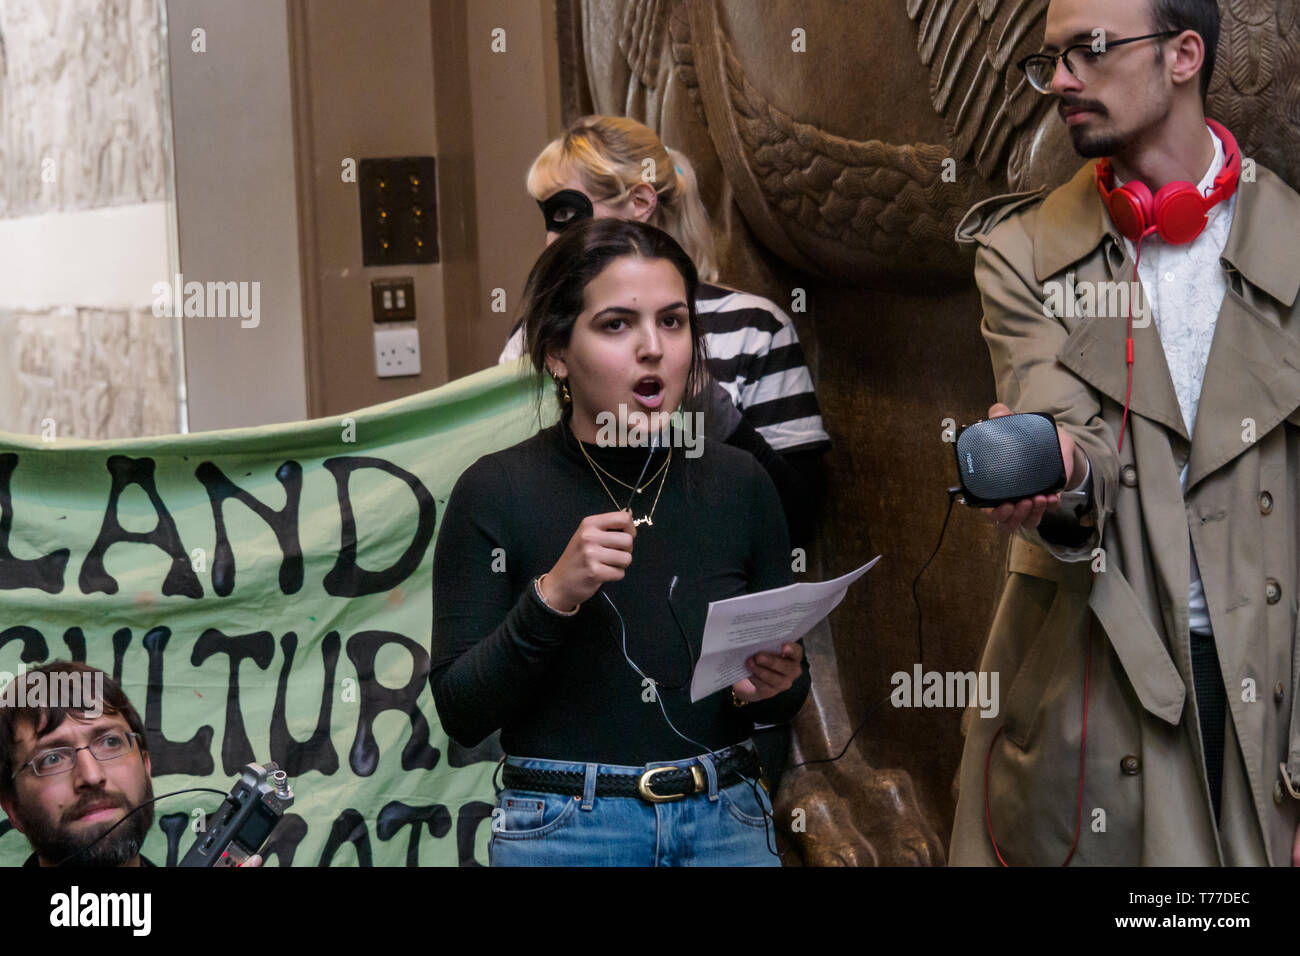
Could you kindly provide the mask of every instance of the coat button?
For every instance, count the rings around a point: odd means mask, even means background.
[[[1130,754],[1124,757],[1121,762],[1121,769],[1124,774],[1129,775],[1135,775],[1140,772],[1141,764],[1140,759],[1135,755]]]
[[[1259,496],[1259,505],[1261,513],[1265,515],[1271,514],[1273,507],[1273,497],[1268,491],[1264,491]]]
[[[1274,699],[1277,704],[1281,704],[1284,699],[1284,683],[1280,680],[1276,682],[1274,689]]]
[[[1126,486],[1134,488],[1137,484],[1137,471],[1134,465],[1127,465],[1122,469],[1121,476],[1122,483]]]
[[[1280,805],[1283,801],[1283,790],[1281,782],[1279,781],[1274,784],[1273,799],[1276,804]]]
[[[1278,603],[1281,597],[1281,588],[1279,582],[1275,579],[1269,577],[1266,581],[1265,593],[1266,601],[1269,605],[1274,605]]]

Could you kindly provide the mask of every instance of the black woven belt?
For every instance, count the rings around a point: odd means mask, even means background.
[[[708,791],[706,770],[697,761],[683,766],[664,766],[651,768],[639,774],[597,774],[595,795],[599,797],[639,797],[650,802],[665,802]],[[583,771],[563,771],[523,768],[505,763],[502,774],[502,782],[505,789],[580,796],[584,793],[585,775]],[[761,769],[757,755],[751,748],[736,745],[717,752],[718,789],[726,788],[746,778],[759,777]]]

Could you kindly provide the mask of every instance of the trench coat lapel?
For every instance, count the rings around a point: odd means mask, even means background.
[[[1255,307],[1233,288],[1231,282],[1218,318],[1205,373],[1193,437],[1187,485],[1188,489],[1251,447],[1246,418],[1254,422],[1254,439],[1260,439],[1300,407],[1300,340],[1282,330],[1277,321]],[[1277,189],[1272,174],[1263,169],[1257,182],[1240,185],[1231,230],[1222,258],[1232,280],[1234,272],[1289,309],[1300,290],[1300,204],[1290,190]],[[1251,226],[1265,218],[1278,225],[1266,231]]]
[[[1219,315],[1204,378],[1192,444],[1187,487],[1189,492],[1198,482],[1248,449],[1253,441],[1263,437],[1300,406],[1300,341],[1284,333],[1275,323],[1251,307],[1234,291],[1229,289]],[[1246,430],[1253,421],[1254,439]]]
[[[1094,163],[1084,166],[1068,184],[1048,196],[1041,209],[1044,224],[1038,229],[1034,252],[1035,276],[1041,284],[1069,269],[1075,272],[1075,283],[1132,282],[1134,267],[1093,185]],[[1123,407],[1128,387],[1128,368],[1126,362],[1127,317],[1097,316],[1080,320],[1056,357],[1059,361],[1085,381]],[[1140,327],[1143,320],[1135,314],[1133,379],[1130,415],[1140,415],[1164,426],[1187,440],[1188,436],[1155,325],[1148,313],[1145,327]]]

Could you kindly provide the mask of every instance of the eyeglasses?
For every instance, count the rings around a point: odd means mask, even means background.
[[[53,776],[71,771],[76,763],[76,753],[81,750],[88,750],[95,759],[102,762],[119,758],[132,751],[139,735],[132,732],[125,733],[114,731],[105,734],[88,745],[81,747],[60,747],[42,751],[21,766],[11,779],[16,777],[25,769],[29,767],[36,776]]]
[[[1099,72],[1100,60],[1105,53],[1114,48],[1148,39],[1162,39],[1177,35],[1184,31],[1170,30],[1126,39],[1110,41],[1103,40],[1098,50],[1096,41],[1072,45],[1058,54],[1037,53],[1024,58],[1017,63],[1017,68],[1024,72],[1029,83],[1037,91],[1044,94],[1052,93],[1052,82],[1056,72],[1056,61],[1061,59],[1070,73],[1081,82],[1090,83]],[[1073,62],[1070,55],[1079,51]]]

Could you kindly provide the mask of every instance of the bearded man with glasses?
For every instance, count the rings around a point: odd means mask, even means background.
[[[13,826],[27,837],[34,850],[24,866],[54,866],[77,853],[74,866],[154,866],[139,853],[154,817],[150,762],[143,722],[117,683],[92,667],[75,662],[60,662],[29,670],[14,680],[27,683],[29,692],[40,686],[58,686],[55,675],[73,674],[79,687],[83,673],[96,674],[102,681],[102,701],[34,700],[34,694],[7,693],[6,701],[34,701],[26,706],[0,706],[0,804]],[[99,839],[134,808],[149,803],[104,839]]]
[[[1031,87],[1053,98],[1079,155],[1092,160],[1061,188],[989,200],[970,211],[957,238],[977,245],[975,271],[999,401],[988,413],[1047,412],[1057,420],[1066,490],[985,510],[988,518],[1011,535],[1007,577],[980,669],[1003,675],[1001,719],[968,721],[950,859],[954,864],[1300,865],[1300,717],[1295,678],[1300,539],[1300,197],[1273,173],[1242,157],[1230,131],[1204,116],[1220,26],[1215,0],[1051,0],[1041,50],[1018,63]]]
[[[15,830],[25,835],[33,850],[24,867],[69,865],[76,867],[155,866],[140,851],[154,818],[153,793],[147,735],[141,718],[117,682],[104,672],[80,662],[55,661],[27,671],[0,690],[0,805]],[[253,855],[243,866],[262,866],[261,855]],[[60,695],[83,687],[87,690],[64,699]]]

